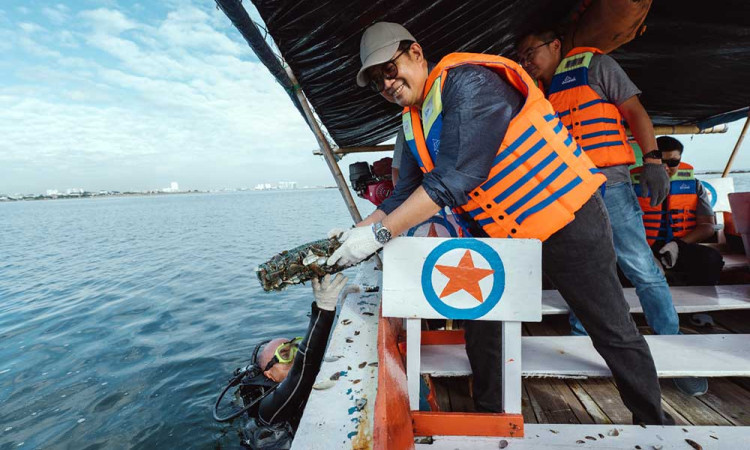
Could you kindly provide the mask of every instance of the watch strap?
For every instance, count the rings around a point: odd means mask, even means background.
[[[391,240],[392,236],[391,232],[384,226],[383,226],[382,222],[377,222],[372,225],[372,230],[374,234],[376,239],[379,243],[384,245]]]
[[[649,159],[647,158],[654,159],[662,159],[662,152],[659,150],[653,150],[643,155],[643,159]]]

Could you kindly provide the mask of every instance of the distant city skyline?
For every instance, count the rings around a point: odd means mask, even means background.
[[[0,184],[0,193],[42,193],[49,189],[83,188],[89,190],[148,190],[177,179],[184,190],[208,190],[255,185],[273,180],[296,180],[299,185],[330,185],[334,183],[322,158],[311,154],[319,145],[282,88],[272,78],[222,12],[207,0],[166,0],[159,2],[128,2],[121,0],[68,0],[64,4],[52,1],[3,0],[0,10]],[[739,120],[724,135],[677,136],[686,146],[685,159],[701,170],[722,169],[743,125]],[[348,164],[363,160],[371,162],[389,155],[381,153],[349,155],[339,163],[348,180]],[[733,164],[735,169],[750,169],[750,137]],[[261,21],[251,2],[243,3],[255,20]]]
[[[75,196],[83,194],[98,194],[102,195],[116,193],[153,193],[157,192],[168,193],[197,192],[208,192],[238,190],[285,190],[308,189],[335,187],[335,183],[332,179],[329,184],[309,185],[301,185],[295,181],[281,181],[269,183],[259,183],[252,186],[227,186],[205,190],[181,188],[179,183],[174,181],[170,182],[168,187],[161,187],[141,189],[88,189],[79,187],[59,189],[55,188],[51,189],[47,189],[41,192],[4,192],[0,191],[0,196],[45,196],[49,197],[62,196]]]
[[[117,190],[89,190],[81,188],[68,188],[63,190],[49,189],[41,193],[37,192],[11,193],[0,192],[0,202],[28,200],[37,200],[60,199],[87,197],[144,195],[165,194],[215,193],[244,191],[289,190],[299,190],[335,188],[335,184],[327,185],[308,185],[300,186],[294,181],[280,181],[276,183],[260,183],[252,187],[243,186],[204,190],[188,189],[181,189],[178,182],[171,182],[169,187],[164,188],[139,190],[135,189]]]

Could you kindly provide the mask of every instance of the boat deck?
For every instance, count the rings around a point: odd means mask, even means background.
[[[631,424],[631,415],[620,399],[616,386],[611,378],[568,379],[550,378],[524,378],[522,406],[525,424]],[[709,392],[701,397],[689,397],[680,393],[669,379],[661,379],[661,385],[665,410],[675,418],[677,425],[750,426],[750,377],[719,377],[709,379]],[[750,334],[750,310],[740,311],[718,311],[709,313],[714,322],[713,326],[698,327],[691,323],[692,314],[680,314],[682,334]],[[470,377],[432,378],[438,403],[442,411],[473,411],[473,403],[470,394]],[[541,323],[524,323],[523,334],[529,336],[558,336],[570,334],[566,315],[545,316]],[[652,334],[641,314],[635,314],[634,318],[643,334]]]

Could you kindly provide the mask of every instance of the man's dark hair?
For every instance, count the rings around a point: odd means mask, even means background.
[[[666,151],[672,151],[677,150],[681,155],[684,147],[682,143],[678,140],[670,136],[662,136],[656,139],[657,145],[659,150],[663,152]]]
[[[562,41],[562,37],[556,30],[548,28],[540,28],[538,29],[532,29],[518,35],[517,39],[516,39],[514,44],[514,48],[517,49],[521,42],[529,36],[533,36],[538,38],[544,42],[551,41],[557,39]]]
[[[409,40],[401,40],[399,44],[397,52],[400,52],[408,50],[413,43],[415,43],[415,41]]]

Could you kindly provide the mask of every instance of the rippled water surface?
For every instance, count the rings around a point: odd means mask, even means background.
[[[352,223],[337,190],[280,191],[0,203],[0,448],[236,448],[240,442],[234,426],[214,423],[209,409],[231,370],[245,363],[255,342],[266,338],[304,334],[312,296],[309,286],[296,286],[275,294],[262,293],[252,269],[277,252],[324,236],[330,228]],[[363,214],[373,209],[361,202]]]

